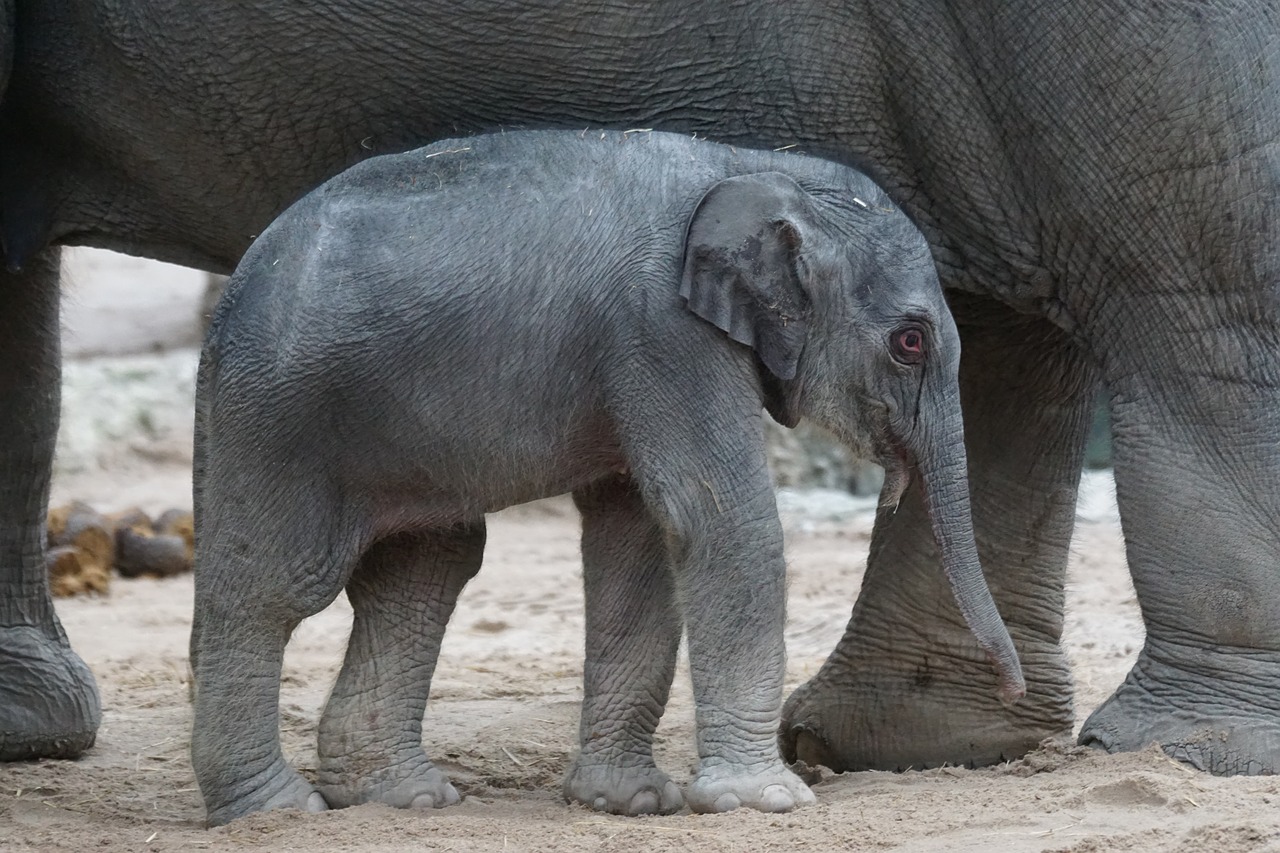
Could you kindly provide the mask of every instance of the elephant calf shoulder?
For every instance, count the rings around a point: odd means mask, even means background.
[[[565,780],[565,796],[601,810],[628,814],[747,807],[782,812],[814,799],[780,760],[776,738],[784,670],[782,541],[764,459],[761,406],[787,426],[809,416],[888,468],[884,499],[896,500],[913,468],[924,478],[936,536],[962,611],[996,665],[1005,698],[1022,690],[1018,661],[984,583],[970,526],[957,388],[958,339],[922,236],[864,175],[839,165],[798,155],[742,150],[672,135],[522,132],[457,140],[364,162],[314,190],[279,217],[248,251],[218,305],[202,357],[198,386],[196,491],[198,539],[192,658],[197,686],[192,758],[212,823],[273,807],[326,808],[371,801],[428,809],[458,801],[457,791],[421,750],[420,727],[439,644],[458,594],[481,565],[485,513],[530,499],[572,492],[582,513],[588,636],[581,749]],[[283,646],[296,622],[326,606],[345,587],[356,615],[347,656],[318,728],[318,789],[288,766],[280,753],[276,701]],[[683,792],[654,765],[650,744],[669,689],[681,630],[687,631],[699,722],[700,768]]]

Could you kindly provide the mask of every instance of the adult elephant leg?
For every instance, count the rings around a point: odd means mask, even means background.
[[[1054,326],[979,297],[956,295],[951,301],[963,342],[961,386],[976,538],[990,587],[1020,653],[1028,694],[1012,708],[997,701],[995,673],[961,619],[942,571],[917,482],[909,488],[896,512],[882,509],[877,521],[862,590],[843,638],[818,673],[790,697],[784,709],[781,737],[784,755],[841,770],[921,768],[945,763],[978,766],[1016,758],[1047,737],[1070,731],[1073,722],[1072,689],[1067,662],[1059,644],[1063,622],[1063,585],[1083,451],[1095,398],[1095,372],[1079,350]]]
[[[1238,313],[1236,300],[1223,297],[1219,311],[1168,304],[1170,315],[1143,323],[1142,350],[1169,356],[1163,364],[1126,354],[1109,366],[1118,501],[1125,532],[1128,561],[1146,626],[1145,646],[1123,684],[1084,724],[1080,741],[1112,751],[1136,750],[1158,741],[1169,756],[1218,775],[1280,773],[1280,447],[1280,362],[1274,328],[1262,327],[1267,312]]]
[[[665,814],[679,810],[685,803],[677,785],[655,765],[652,751],[653,737],[668,700],[682,628],[664,536],[631,481],[617,477],[574,493],[584,523],[582,544],[586,606],[586,652],[579,752],[564,779],[565,798],[613,814]]]
[[[457,803],[461,797],[444,773],[436,768],[422,747],[422,722],[444,633],[462,589],[480,568],[486,535],[484,523],[443,531],[393,536],[374,545],[364,556],[346,588],[355,616],[344,664],[318,727],[319,789],[330,806],[341,807],[376,801],[400,808],[434,809]]]
[[[71,649],[51,602],[44,557],[44,539],[50,475],[58,424],[60,391],[60,359],[58,317],[59,252],[47,249],[18,274],[0,270],[0,761],[46,757],[71,758],[93,745],[101,716],[96,686],[88,668]]]

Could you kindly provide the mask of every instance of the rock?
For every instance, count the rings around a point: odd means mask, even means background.
[[[154,523],[140,509],[131,509],[117,516],[115,532],[116,554],[116,568],[122,576],[131,578],[142,576],[163,577],[191,571],[194,547],[193,518],[190,512],[173,509],[166,511]]]
[[[69,517],[63,536],[52,544],[59,546],[65,545],[75,547],[86,557],[91,564],[101,567],[104,571],[109,570],[115,558],[115,547],[110,525],[102,516],[95,512],[90,511],[85,513],[74,513]]]
[[[84,512],[92,512],[91,508],[83,502],[76,501],[71,503],[50,509],[48,516],[46,529],[49,544],[53,545],[63,541],[69,518],[73,513]]]
[[[110,516],[103,516],[81,501],[51,509],[47,523],[49,548],[47,562],[53,595],[65,596],[87,591],[106,592],[113,567],[124,577],[155,576],[163,577],[188,571],[192,568],[194,546],[193,513],[176,509],[165,512],[154,524],[144,511],[135,507]]]
[[[57,597],[66,597],[89,592],[104,594],[108,592],[110,577],[109,567],[97,563],[89,559],[81,550],[74,546],[67,545],[50,548],[46,555],[46,564],[48,568],[51,594]]]
[[[83,502],[75,502],[50,510],[47,525],[47,544],[49,548],[46,559],[52,595],[63,597],[88,592],[107,593],[115,552],[114,539],[110,522]]]
[[[154,524],[155,533],[173,535],[182,539],[185,544],[188,563],[192,561],[194,556],[194,520],[193,513],[189,511],[176,509],[170,509],[157,518]]]
[[[157,533],[137,527],[122,526],[116,530],[116,544],[117,550],[116,567],[122,576],[129,578],[144,576],[166,577],[189,571],[192,565],[185,540],[179,535]]]
[[[133,528],[148,534],[154,532],[152,521],[145,511],[138,507],[132,507],[110,516],[113,531],[117,531],[123,527]]]

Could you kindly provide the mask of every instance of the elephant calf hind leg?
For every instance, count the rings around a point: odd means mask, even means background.
[[[192,636],[192,658],[197,682],[191,750],[193,767],[204,799],[210,826],[221,825],[254,812],[285,808],[316,812],[328,809],[323,797],[283,757],[279,737],[279,686],[285,645],[296,621],[286,624],[260,608],[245,607],[225,609],[211,605],[197,590],[197,617]]]
[[[356,614],[345,660],[319,726],[320,789],[334,808],[374,801],[401,808],[439,808],[457,803],[461,797],[445,775],[432,764],[422,747],[422,721],[443,635],[460,592],[480,567],[486,533],[482,523],[441,533],[396,536],[377,543],[364,555],[346,590]]]
[[[359,553],[359,541],[328,538],[323,533],[347,528],[322,508],[332,503],[288,500],[287,495],[317,493],[303,483],[280,489],[281,505],[241,502],[242,496],[260,494],[257,483],[246,483],[234,465],[222,464],[197,469],[197,523],[200,537],[196,554],[194,616],[190,651],[196,686],[191,751],[193,767],[205,802],[210,825],[219,825],[258,811],[286,808],[323,812],[328,806],[319,792],[283,759],[279,733],[279,696],[285,646],[298,623],[328,606],[342,589]],[[247,465],[252,473],[278,471],[278,465]]]

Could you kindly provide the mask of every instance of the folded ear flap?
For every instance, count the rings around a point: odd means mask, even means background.
[[[696,208],[687,231],[681,292],[690,311],[726,332],[734,340],[752,347],[770,372],[782,380],[793,380],[807,336],[810,305],[800,274],[801,252],[811,208],[806,194],[790,177],[774,172],[730,177],[711,187]]]

